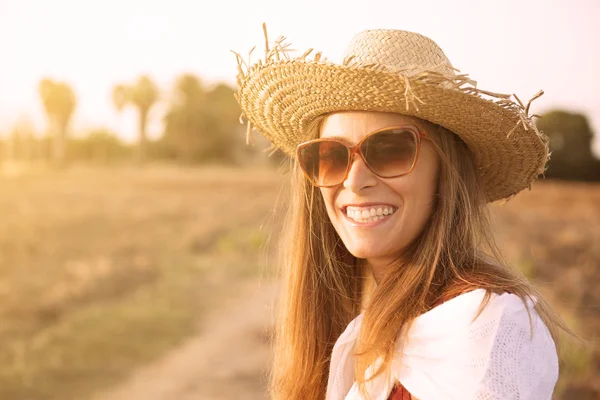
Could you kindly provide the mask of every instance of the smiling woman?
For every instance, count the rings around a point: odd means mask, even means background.
[[[277,399],[521,399],[550,399],[558,376],[557,337],[559,329],[569,330],[525,278],[506,265],[491,233],[487,203],[514,196],[543,172],[548,156],[547,138],[537,130],[529,115],[529,108],[507,96],[478,90],[467,76],[457,72],[434,41],[416,33],[394,30],[369,30],[355,36],[341,65],[323,61],[319,54],[307,61],[310,51],[292,60],[281,40],[267,51],[266,59],[248,67],[239,56],[239,101],[248,123],[295,159],[290,210],[284,239],[283,284],[272,377],[272,396]]]

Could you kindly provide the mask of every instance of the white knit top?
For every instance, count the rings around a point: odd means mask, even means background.
[[[490,301],[478,317],[474,320],[485,294],[485,289],[476,289],[451,299],[416,318],[409,332],[407,340],[402,349],[398,346],[390,370],[367,383],[367,389],[372,400],[386,400],[397,380],[411,393],[413,399],[424,400],[539,400],[550,400],[558,377],[558,360],[555,344],[547,328],[533,307],[533,303],[528,301],[533,327],[532,331],[528,312],[521,299],[512,294],[492,295]],[[326,400],[361,399],[354,377],[353,349],[361,327],[363,314],[352,320],[333,347]]]

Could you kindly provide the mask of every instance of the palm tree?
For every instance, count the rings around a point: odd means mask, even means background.
[[[74,92],[68,84],[63,82],[54,81],[50,79],[43,79],[40,83],[38,89],[41,100],[49,122],[49,131],[53,139],[52,159],[55,164],[60,166],[64,164],[66,152],[65,148],[68,126],[76,107],[77,100]]]
[[[131,104],[137,108],[139,117],[138,155],[138,161],[142,162],[146,159],[147,138],[147,134],[146,130],[149,112],[152,107],[158,100],[159,96],[159,92],[157,87],[151,79],[147,76],[141,76],[133,85],[119,84],[113,88],[112,97],[113,103],[117,111],[121,112],[126,105]]]

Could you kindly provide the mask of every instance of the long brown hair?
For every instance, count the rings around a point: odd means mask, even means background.
[[[506,263],[493,237],[485,194],[478,179],[470,150],[458,135],[423,120],[424,125],[439,133],[433,137],[440,159],[440,175],[432,214],[422,233],[404,253],[396,268],[391,268],[377,285],[369,285],[370,278],[364,262],[351,255],[341,241],[329,219],[321,193],[306,180],[297,166],[293,165],[285,233],[283,237],[282,281],[271,384],[271,394],[274,399],[297,400],[325,398],[331,352],[336,340],[351,320],[364,310],[364,317],[355,354],[355,375],[361,391],[366,398],[365,372],[380,356],[384,361],[375,373],[380,373],[390,366],[397,339],[404,327],[408,327],[414,318],[431,309],[438,300],[477,288],[483,288],[487,291],[482,307],[486,304],[492,293],[510,292],[524,300],[532,296],[537,297],[536,310],[548,327],[556,343],[559,329],[569,330],[525,278]],[[308,137],[313,138],[319,135],[321,117],[308,130]]]

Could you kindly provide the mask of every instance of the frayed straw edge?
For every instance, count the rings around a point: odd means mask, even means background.
[[[529,131],[529,128],[533,128],[537,136],[544,140],[543,134],[538,130],[536,125],[533,121],[534,116],[539,118],[538,114],[529,115],[529,110],[532,102],[540,97],[544,94],[543,90],[540,90],[528,101],[527,106],[523,106],[523,104],[517,95],[513,94],[514,98],[517,100],[519,108],[518,109],[518,113],[519,119],[514,126],[505,137],[510,138],[514,132],[518,129],[519,125],[522,125],[525,131]]]
[[[274,155],[279,149],[275,144],[271,143],[271,145],[267,148],[263,150],[264,153],[268,152],[267,157],[270,157]]]

